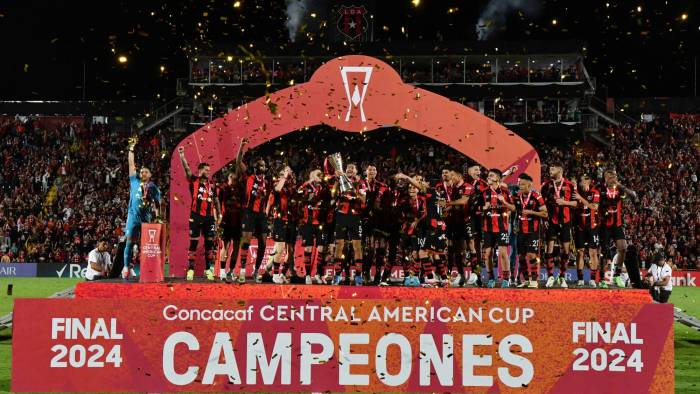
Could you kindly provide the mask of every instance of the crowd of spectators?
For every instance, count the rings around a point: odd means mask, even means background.
[[[548,66],[540,67],[535,67],[530,69],[530,82],[560,82],[561,78],[560,69],[559,64],[553,63]]]
[[[506,82],[510,83],[519,82],[528,82],[528,70],[527,65],[523,65],[518,62],[513,64],[509,61],[506,63],[501,65],[501,68],[497,76],[499,82]]]
[[[119,133],[100,123],[87,127],[80,122],[65,123],[57,127],[37,127],[33,119],[24,120],[4,118],[0,124],[0,144],[3,148],[3,165],[0,174],[0,227],[2,234],[0,241],[0,254],[7,260],[22,262],[33,261],[82,262],[96,240],[105,237],[115,243],[123,233],[122,227],[128,202],[128,187],[125,146],[128,134]],[[140,144],[140,164],[151,168],[158,183],[167,186],[167,171],[161,164],[161,142],[157,135],[144,136]]]
[[[542,100],[507,99],[503,100],[498,100],[495,104],[495,120],[506,124],[535,123],[581,122],[581,113],[579,109],[577,99],[566,100],[548,99]]]
[[[106,237],[116,242],[122,234],[128,198],[125,149],[128,133],[120,133],[101,123],[87,127],[77,123],[64,124],[54,129],[34,126],[33,121],[5,120],[0,125],[3,167],[0,172],[0,257],[6,261],[82,261],[96,239]],[[600,183],[606,168],[617,168],[621,183],[638,192],[639,202],[625,202],[626,232],[630,243],[636,246],[643,261],[660,249],[665,250],[679,269],[700,268],[700,203],[698,181],[700,154],[698,145],[700,120],[659,120],[604,129],[610,145],[570,143],[556,146],[546,142],[536,145],[544,164],[556,160],[566,163],[565,176],[572,179],[586,172]],[[362,134],[349,134],[320,128],[314,132],[312,145],[308,132],[292,133],[273,143],[262,145],[247,155],[247,160],[263,157],[272,169],[285,165],[291,166],[299,182],[307,178],[309,169],[321,167],[326,154],[341,152],[347,163],[354,162],[363,167],[370,163],[376,165],[383,180],[395,172],[422,173],[435,183],[445,165],[459,170],[468,159],[455,150],[416,134],[385,130]],[[138,164],[150,167],[167,203],[168,168],[170,155],[175,138],[167,139],[160,135],[142,136],[136,150]]]

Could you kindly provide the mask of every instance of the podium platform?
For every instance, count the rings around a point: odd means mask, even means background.
[[[218,282],[189,282],[179,279],[162,283],[90,282],[77,284],[74,299],[17,299],[13,343],[13,391],[122,392],[310,392],[533,392],[566,393],[585,387],[587,392],[669,392],[674,389],[673,328],[672,305],[654,304],[644,290],[428,288],[332,286],[320,285],[233,284]],[[79,355],[96,350],[100,368],[80,368],[88,358]],[[75,364],[74,368],[52,369],[51,360]],[[54,351],[66,347],[69,357]],[[347,380],[358,375],[363,380]]]
[[[173,280],[162,283],[98,282],[88,282],[76,284],[75,298],[102,299],[116,298],[121,299],[198,299],[202,300],[211,299],[317,299],[329,298],[356,299],[402,299],[411,300],[432,299],[460,300],[464,302],[478,302],[485,303],[489,301],[554,303],[650,304],[652,301],[647,291],[630,289],[535,289],[437,288],[409,288],[398,286],[381,287],[369,286],[294,285],[262,284],[249,283],[243,284],[230,284],[222,282],[211,282],[202,280],[189,282],[179,279]]]

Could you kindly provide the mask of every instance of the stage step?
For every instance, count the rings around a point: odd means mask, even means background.
[[[700,331],[700,320],[684,312],[679,308],[674,308],[674,320],[677,322],[699,331]]]
[[[78,283],[75,290],[75,298],[106,299],[114,298],[123,299],[150,299],[167,300],[190,299],[228,299],[232,300],[258,298],[306,299],[313,298],[329,299],[336,298],[355,299],[372,298],[420,299],[459,298],[466,301],[477,302],[497,301],[520,302],[524,297],[531,301],[541,303],[565,302],[569,303],[586,302],[600,302],[612,304],[650,304],[652,301],[648,291],[629,289],[513,289],[457,288],[414,288],[398,286],[379,287],[369,286],[293,285],[261,284],[230,284],[219,282],[189,282],[180,280],[165,283],[93,282]]]

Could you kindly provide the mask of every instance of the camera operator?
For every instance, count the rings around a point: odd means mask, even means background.
[[[110,255],[107,251],[109,246],[106,239],[100,239],[97,243],[96,248],[91,251],[88,256],[88,265],[85,276],[88,281],[104,279],[108,278],[112,264]]]
[[[673,286],[671,281],[672,273],[672,268],[668,263],[666,257],[661,253],[656,254],[647,274],[647,279],[650,286],[650,292],[654,301],[660,303],[665,303],[669,301]]]

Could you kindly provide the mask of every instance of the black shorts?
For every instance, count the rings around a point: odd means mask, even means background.
[[[563,243],[567,243],[571,241],[571,224],[567,223],[557,224],[549,223],[548,227],[546,231],[546,236],[548,241],[557,240]]]
[[[482,237],[482,233],[481,222],[480,217],[476,217],[476,214],[467,220],[465,230],[467,238],[471,240],[480,240]]]
[[[425,249],[440,253],[444,252],[447,247],[447,238],[445,232],[441,230],[432,228],[428,230],[426,237]]]
[[[405,233],[401,233],[401,247],[405,252],[416,252],[421,249],[421,242],[425,243],[425,238],[420,237],[415,234],[409,235]]]
[[[190,238],[198,238],[203,235],[205,239],[212,239],[216,238],[216,225],[215,220],[213,216],[202,216],[195,214],[191,214],[189,221],[189,230]]]
[[[671,291],[658,288],[659,287],[652,287],[650,290],[651,295],[653,300],[659,303],[667,303],[670,298],[671,292]]]
[[[462,216],[456,219],[452,218],[446,221],[446,236],[450,241],[454,242],[458,242],[463,241],[467,239],[466,227]]]
[[[231,241],[238,241],[241,237],[241,225],[239,222],[237,225],[233,224],[222,224],[222,241],[226,244]]]
[[[294,224],[290,222],[283,221],[282,219],[274,219],[273,222],[272,234],[272,238],[274,242],[282,242],[290,244],[294,244],[296,240],[296,228]]]
[[[308,223],[301,225],[300,231],[302,239],[302,247],[313,246],[326,246],[328,243],[327,237],[327,233],[323,225],[316,225]]]
[[[361,219],[361,220],[363,231],[363,238],[367,238],[371,237],[375,235],[376,226],[375,221],[370,218],[366,217],[365,217]]]
[[[335,240],[346,240],[355,241],[362,240],[363,231],[360,217],[353,215],[337,212],[336,214],[335,225]]]
[[[324,232],[326,241],[329,246],[335,242],[335,221],[332,222],[323,224],[323,228],[322,231]]]
[[[495,233],[491,232],[483,232],[482,237],[483,235],[484,248],[492,248],[498,246],[510,246],[510,237],[508,232],[499,232]]]
[[[530,253],[537,254],[539,251],[540,242],[539,237],[537,233],[517,233],[517,243],[518,253],[522,255],[523,254]]]
[[[599,232],[598,228],[592,229],[586,229],[582,230],[576,227],[575,236],[575,244],[578,249],[597,249],[600,244],[600,239]]]
[[[601,226],[599,229],[601,242],[602,240],[603,247],[607,247],[610,241],[625,240],[626,238],[624,230],[624,227],[620,226],[616,226],[610,227]]]
[[[249,209],[245,209],[243,213],[241,229],[242,232],[249,232],[256,236],[262,237],[266,236],[268,231],[267,224],[267,218],[263,212],[254,212]]]

